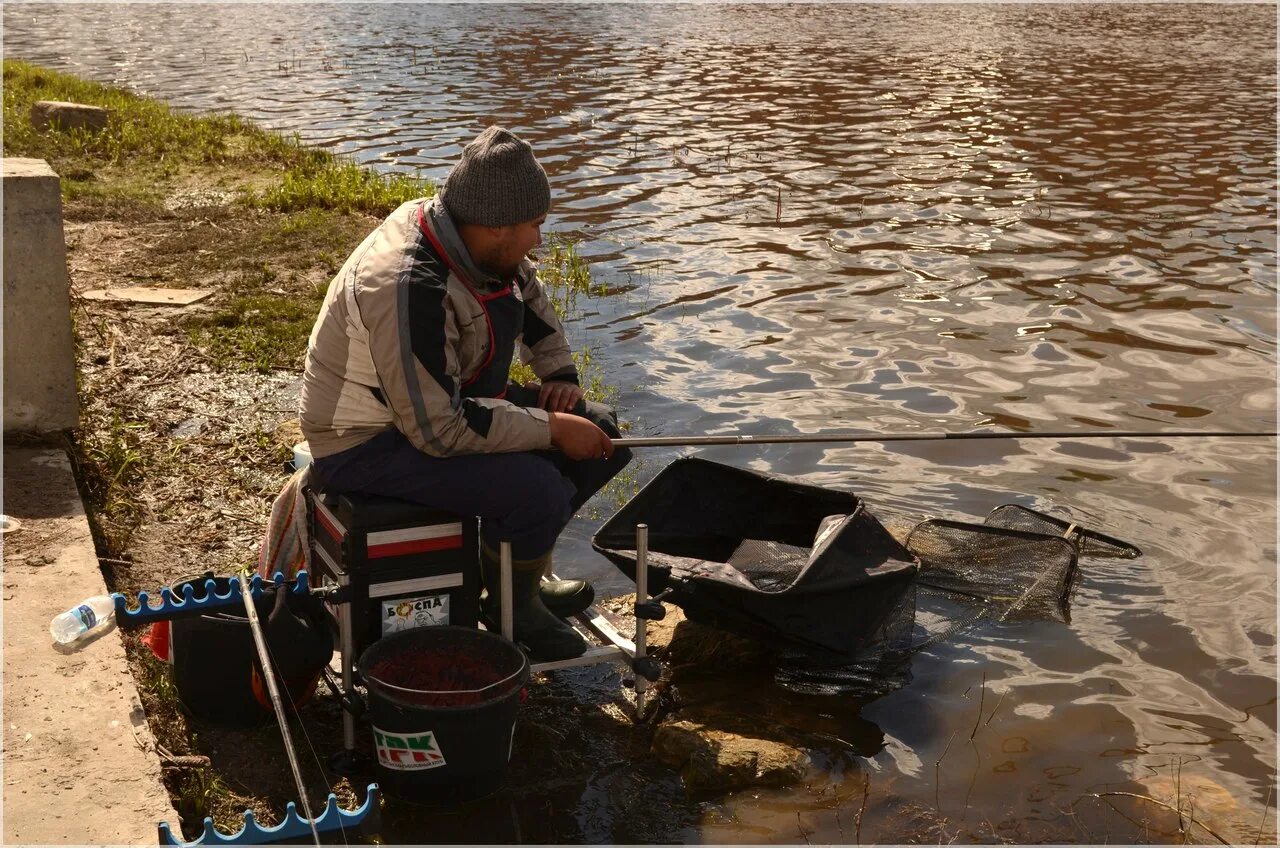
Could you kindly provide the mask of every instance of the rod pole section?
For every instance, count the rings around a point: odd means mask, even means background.
[[[848,433],[824,434],[687,436],[631,437],[612,439],[613,445],[617,448],[776,444],[892,442],[913,441],[942,441],[1054,439],[1059,440],[1132,438],[1137,439],[1200,438],[1275,438],[1277,432],[1185,431],[1140,431],[1078,432],[1064,431],[1031,433],[981,432],[959,433],[929,432],[886,434]]]

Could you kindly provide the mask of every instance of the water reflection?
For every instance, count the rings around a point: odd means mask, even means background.
[[[553,179],[553,229],[575,232],[612,297],[591,300],[573,338],[589,341],[639,433],[952,430],[1273,429],[1275,402],[1275,17],[1269,5],[651,6],[264,5],[208,6],[4,6],[4,52],[153,92],[190,109],[231,109],[377,166],[439,178],[482,124],[500,120],[534,142]],[[492,818],[491,840],[576,838],[729,841],[842,841],[903,836],[1103,841],[1178,837],[1134,825],[1091,794],[1108,785],[1158,792],[1173,776],[1237,800],[1203,813],[1236,839],[1252,839],[1275,774],[1275,447],[1271,440],[927,443],[705,451],[707,457],[859,491],[876,506],[918,515],[979,516],[1000,501],[1058,508],[1141,545],[1147,557],[1134,563],[1095,563],[1082,573],[1071,624],[1001,629],[917,658],[910,687],[851,712],[883,728],[884,747],[853,765],[830,762],[807,790],[711,803],[658,831],[628,832],[596,813],[602,793],[635,790],[619,773],[592,776],[589,789],[563,801],[573,831],[536,830],[534,804]],[[589,523],[572,527],[560,553],[614,591],[624,587],[588,550]],[[970,746],[982,674],[1001,708]],[[679,795],[659,780],[644,798],[660,805]],[[650,476],[677,452],[646,454]]]

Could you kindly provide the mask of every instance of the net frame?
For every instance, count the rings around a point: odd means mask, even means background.
[[[1008,503],[996,507],[985,517],[984,524],[995,527],[1069,537],[1076,541],[1081,556],[1120,559],[1135,559],[1142,555],[1141,548],[1111,536],[1087,528],[1078,523],[1061,518],[1018,504]]]

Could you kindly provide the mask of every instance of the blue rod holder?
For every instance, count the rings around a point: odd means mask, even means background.
[[[160,599],[157,604],[146,591],[139,592],[137,608],[129,609],[127,597],[120,593],[113,593],[117,623],[122,626],[142,624],[227,608],[243,606],[241,577],[232,576],[226,594],[217,594],[215,579],[206,579],[204,596],[198,600],[195,596],[195,587],[190,583],[184,584],[180,600],[169,586],[162,587],[159,592]],[[292,581],[286,581],[283,572],[276,572],[271,583],[287,586],[289,593],[303,595],[310,593],[308,572],[300,570]],[[268,583],[255,573],[249,581],[249,592],[254,599],[261,597]]]
[[[212,818],[205,817],[201,835],[193,841],[185,842],[174,835],[168,822],[160,822],[158,826],[159,844],[169,846],[228,845],[258,845],[291,840],[311,840],[311,827],[309,821],[299,815],[294,802],[288,802],[285,820],[273,827],[266,827],[257,822],[252,811],[246,810],[244,814],[244,828],[232,835],[223,834],[215,829]],[[316,832],[328,832],[358,827],[372,814],[376,814],[380,807],[380,790],[377,783],[369,784],[365,803],[354,811],[345,811],[338,807],[336,795],[329,794],[324,811],[314,820]]]

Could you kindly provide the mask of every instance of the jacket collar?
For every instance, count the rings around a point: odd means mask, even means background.
[[[468,251],[455,225],[440,199],[436,197],[427,203],[424,210],[424,220],[448,255],[449,261],[464,274],[472,285],[490,290],[498,290],[505,287],[507,283],[490,273],[481,269],[474,261]]]

